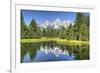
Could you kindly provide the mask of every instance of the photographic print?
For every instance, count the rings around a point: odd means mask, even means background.
[[[21,36],[20,35],[21,41],[21,49],[20,47],[21,53],[21,63],[39,62],[43,62],[60,61],[67,61],[84,60],[89,60],[90,57],[89,52],[90,48],[89,50],[89,21],[90,15],[89,13],[75,12],[68,12],[52,11],[48,11],[30,10],[21,10],[20,12],[20,16]]]
[[[90,13],[86,12],[79,12],[55,11],[49,11],[37,10],[33,10],[21,9],[20,12],[20,48],[21,52],[20,53],[21,63],[26,63],[43,62],[50,62],[55,61],[53,62],[60,61],[68,61],[85,60],[89,60],[90,58],[90,47],[89,42],[90,30],[89,32],[90,26]]]

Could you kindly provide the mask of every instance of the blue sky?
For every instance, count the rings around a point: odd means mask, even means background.
[[[43,11],[29,10],[21,10],[22,14],[23,14],[24,20],[27,25],[29,25],[33,17],[35,19],[37,23],[41,25],[42,24],[46,21],[48,20],[50,22],[54,22],[57,18],[61,18],[59,19],[63,21],[64,20],[68,20],[72,22],[74,22],[76,18],[76,12],[63,12],[49,11]]]

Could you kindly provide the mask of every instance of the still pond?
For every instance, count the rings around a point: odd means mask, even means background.
[[[38,62],[43,62],[58,61],[67,61],[82,60],[89,60],[89,45],[68,45],[58,44],[54,42],[43,42],[39,43],[21,43],[21,63],[25,63]]]

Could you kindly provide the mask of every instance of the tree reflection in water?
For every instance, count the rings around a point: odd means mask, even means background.
[[[58,44],[54,42],[42,42],[40,43],[21,43],[21,61],[22,63],[37,62],[41,62],[56,61],[62,61],[77,60],[88,60],[89,58],[89,45],[66,45]]]

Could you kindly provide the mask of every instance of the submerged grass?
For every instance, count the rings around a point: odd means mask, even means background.
[[[89,45],[89,41],[84,41],[74,40],[70,40],[57,38],[43,38],[39,39],[21,39],[21,43],[35,43],[44,42],[48,42],[52,41],[58,43],[58,44],[71,45]]]

